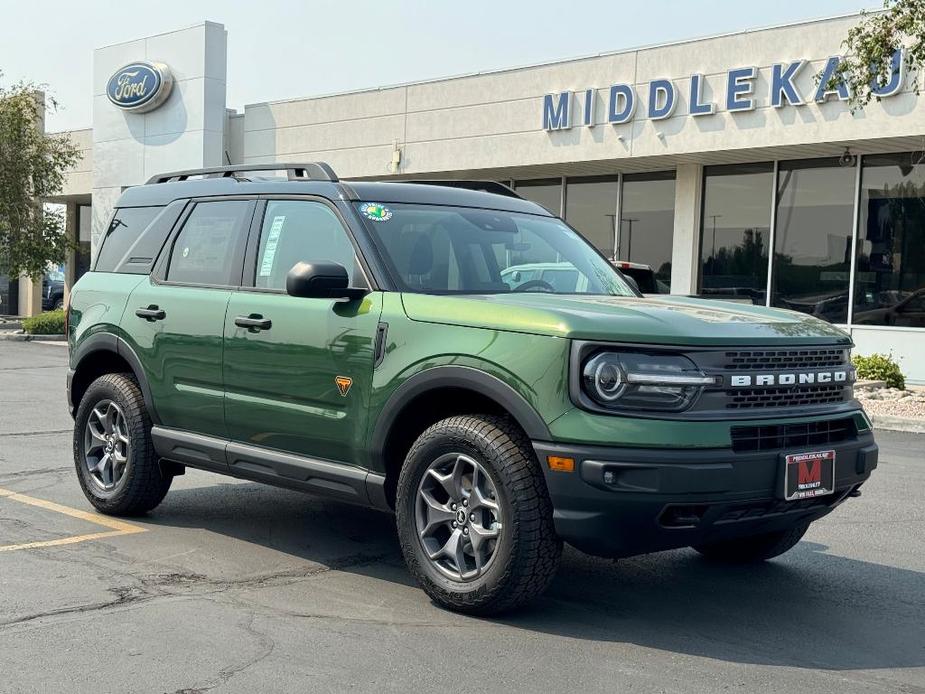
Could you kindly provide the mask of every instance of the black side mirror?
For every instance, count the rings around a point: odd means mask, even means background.
[[[343,298],[356,299],[361,298],[367,293],[366,289],[350,287],[348,274],[343,265],[331,262],[319,262],[311,263],[299,262],[288,272],[286,280],[286,288],[288,295],[307,298]]]

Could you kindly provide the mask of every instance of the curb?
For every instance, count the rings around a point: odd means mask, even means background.
[[[879,429],[902,432],[913,433],[925,433],[925,420],[885,415],[874,415],[870,415],[875,430]]]
[[[18,341],[22,342],[37,341],[66,341],[67,337],[64,335],[47,335],[31,334],[9,331],[0,331],[0,341]]]

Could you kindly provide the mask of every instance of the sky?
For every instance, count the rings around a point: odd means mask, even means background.
[[[0,0],[0,16],[17,20],[0,22],[0,85],[25,80],[46,85],[61,106],[47,117],[46,127],[50,132],[91,126],[93,49],[210,20],[224,24],[228,32],[228,107],[240,110],[248,103],[311,96],[531,64],[854,12],[878,3],[874,0],[783,0],[759,3],[751,0],[603,0],[581,2],[556,0],[467,0],[310,0],[160,0],[156,2],[83,0]]]

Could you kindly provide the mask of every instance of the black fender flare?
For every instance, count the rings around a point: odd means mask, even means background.
[[[515,420],[531,440],[552,440],[547,424],[523,396],[502,380],[476,368],[449,365],[428,368],[412,376],[398,387],[388,399],[377,420],[372,434],[370,452],[373,469],[381,469],[388,435],[404,407],[416,397],[428,391],[445,387],[453,387],[476,391],[489,397],[503,407]]]
[[[80,369],[80,364],[90,355],[100,352],[111,352],[121,357],[128,363],[139,386],[152,423],[159,424],[160,420],[156,412],[152,395],[148,381],[140,360],[135,352],[124,339],[111,333],[100,332],[92,335],[83,340],[75,351],[71,361],[75,365],[74,374]],[[72,402],[72,397],[69,387],[68,400],[73,412],[75,412],[79,403]],[[69,384],[73,373],[69,377]]]

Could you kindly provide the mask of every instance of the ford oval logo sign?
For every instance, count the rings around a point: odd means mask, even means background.
[[[144,61],[129,64],[116,71],[110,78],[107,84],[107,96],[112,103],[123,110],[138,113],[150,111],[161,105],[168,97],[172,86],[173,80],[168,67],[162,63]]]

